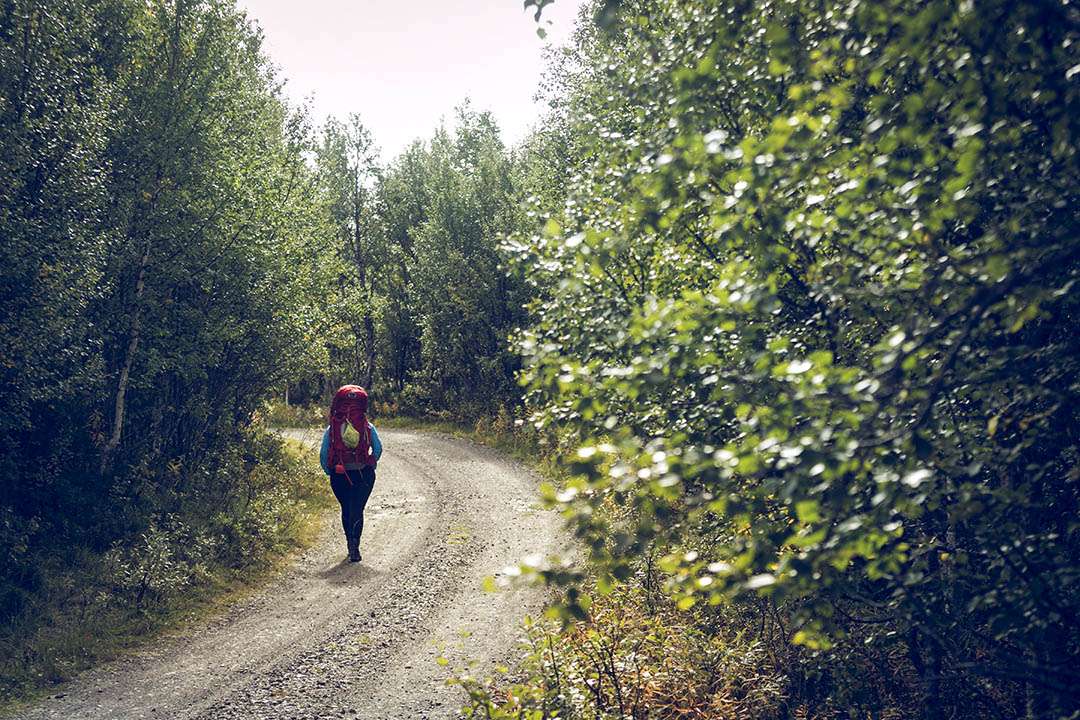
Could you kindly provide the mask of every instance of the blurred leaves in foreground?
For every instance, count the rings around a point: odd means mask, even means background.
[[[537,160],[532,205],[537,231],[509,238],[506,249],[536,293],[532,324],[518,336],[533,421],[571,444],[570,481],[553,496],[584,544],[600,591],[633,578],[644,557],[656,554],[669,596],[682,608],[716,609],[767,599],[784,620],[783,644],[801,648],[791,672],[817,674],[815,687],[789,686],[853,717],[871,716],[888,705],[922,717],[1067,717],[1078,705],[1078,495],[1080,359],[1077,125],[1080,119],[1080,16],[1071,4],[1055,2],[642,2],[619,2],[617,23],[581,26],[572,46],[556,55],[547,82],[551,113],[527,146]],[[853,667],[869,659],[866,680],[838,682],[837,663]],[[563,607],[570,617],[588,615],[576,589]],[[549,579],[569,579],[561,569],[540,570]]]

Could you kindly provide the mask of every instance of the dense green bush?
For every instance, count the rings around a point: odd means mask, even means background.
[[[855,714],[875,713],[889,698],[862,692],[877,683],[925,716],[1069,716],[1077,704],[1078,460],[1077,205],[1078,15],[1059,3],[681,2],[609,2],[554,67],[552,127],[569,129],[558,141],[539,137],[535,155],[564,161],[539,163],[534,179],[543,232],[508,243],[518,268],[540,292],[531,307],[536,322],[520,339],[535,422],[571,430],[579,439],[573,479],[557,498],[588,548],[602,587],[629,576],[643,554],[660,550],[671,593],[683,608],[760,595],[782,607],[790,639],[817,654],[823,667],[869,655],[878,661],[863,683],[820,687],[821,696]]]

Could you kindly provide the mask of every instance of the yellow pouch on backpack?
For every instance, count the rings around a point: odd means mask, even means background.
[[[343,442],[347,447],[355,449],[360,444],[360,434],[358,430],[352,426],[350,422],[346,420],[342,425],[341,432]]]

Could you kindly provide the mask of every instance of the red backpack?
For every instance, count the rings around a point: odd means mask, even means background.
[[[330,442],[328,464],[337,474],[346,474],[345,464],[350,463],[375,466],[375,459],[371,452],[371,438],[366,413],[368,406],[368,395],[364,388],[354,385],[345,385],[337,391],[331,403],[330,416]],[[355,445],[349,441],[355,439]]]

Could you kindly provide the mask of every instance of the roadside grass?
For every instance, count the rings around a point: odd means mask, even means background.
[[[259,420],[268,427],[273,428],[312,427],[324,424],[327,412],[325,407],[313,404],[303,405],[287,405],[279,400],[273,400],[266,403],[259,414]]]
[[[285,438],[275,466],[262,466],[251,474],[259,477],[250,484],[260,492],[247,502],[243,513],[232,515],[220,513],[210,521],[210,527],[194,530],[180,522],[151,527],[128,547],[113,547],[103,553],[72,546],[39,559],[41,585],[20,613],[0,630],[0,711],[10,711],[56,690],[57,685],[85,670],[143,646],[155,638],[179,632],[224,610],[237,600],[266,585],[297,553],[315,542],[334,499],[304,444]]]
[[[553,439],[537,434],[531,427],[525,428],[514,423],[507,413],[501,411],[495,418],[481,418],[472,422],[465,422],[398,415],[374,418],[373,422],[378,428],[405,429],[439,433],[470,441],[497,450],[539,473],[542,478],[551,482],[558,482],[566,478],[557,460],[558,454]]]

